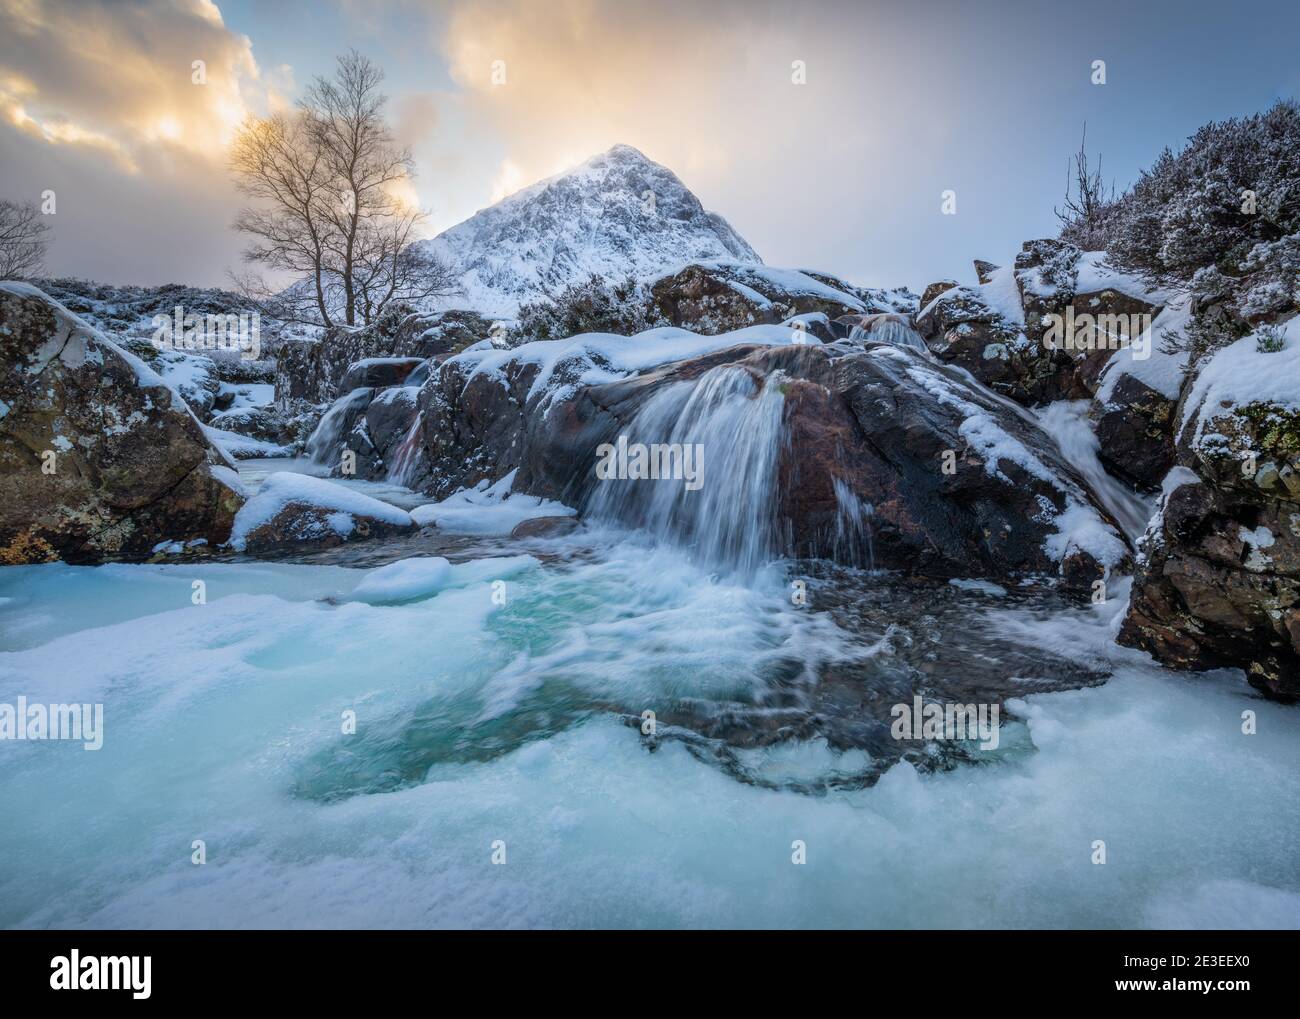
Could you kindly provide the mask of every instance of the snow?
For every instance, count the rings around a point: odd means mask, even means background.
[[[1105,264],[1106,253],[1102,251],[1082,253],[1076,265],[1077,275],[1076,294],[1082,295],[1112,290],[1157,306],[1168,303],[1174,295],[1170,291],[1150,287],[1139,278],[1129,273],[1123,272]]]
[[[581,369],[576,379],[566,372],[564,387],[553,390],[557,394],[585,386],[616,381],[670,362],[688,359],[740,344],[788,345],[798,343],[821,344],[816,338],[787,325],[763,324],[705,337],[678,327],[661,327],[641,332],[630,337],[604,333],[579,334],[566,339],[534,341],[506,350],[477,345],[445,361],[442,365],[472,365],[469,377],[492,375],[505,382],[505,367],[513,363],[539,365],[540,369],[529,390],[528,399],[532,400],[552,389],[552,377],[561,366],[576,366]]]
[[[1185,430],[1195,413],[1194,445],[1203,449],[1215,433],[1207,430],[1214,419],[1249,404],[1271,404],[1285,412],[1300,412],[1300,317],[1294,317],[1281,326],[1284,337],[1283,350],[1262,354],[1257,348],[1258,333],[1253,333],[1216,352],[1202,368],[1186,401],[1180,431]]]
[[[257,457],[268,457],[291,456],[292,450],[288,447],[209,425],[202,425],[203,431],[209,440],[227,454],[238,459]]]
[[[507,535],[521,522],[534,518],[576,515],[575,510],[560,503],[538,497],[510,492],[518,470],[511,472],[494,484],[483,481],[473,489],[464,489],[439,502],[418,507],[411,512],[412,518],[421,526],[432,525],[447,533],[482,535]]]
[[[211,474],[229,489],[245,499],[250,495],[237,470],[221,465],[213,465],[209,467]]]
[[[370,604],[396,604],[425,599],[449,588],[463,587],[489,579],[504,579],[536,566],[539,562],[530,555],[509,557],[494,557],[453,565],[444,557],[422,557],[405,559],[371,570],[350,594],[349,599]]]
[[[329,524],[341,535],[346,536],[352,533],[357,516],[373,518],[383,522],[401,526],[412,525],[411,514],[404,510],[323,478],[289,472],[267,475],[254,495],[239,511],[235,519],[229,544],[238,551],[245,548],[248,535],[259,527],[271,521],[288,505],[295,502],[314,506],[331,513]]]
[[[214,413],[213,418],[241,416],[248,410],[272,405],[275,400],[274,385],[269,383],[232,384],[222,382],[219,389],[220,394],[234,393],[234,399],[229,408]]]
[[[1102,404],[1109,402],[1120,379],[1126,375],[1132,376],[1170,400],[1177,400],[1186,377],[1185,372],[1188,356],[1187,350],[1170,353],[1163,350],[1165,333],[1180,334],[1190,321],[1190,297],[1183,296],[1166,305],[1155,318],[1145,336],[1136,346],[1148,350],[1150,355],[1142,360],[1134,356],[1134,350],[1122,348],[1115,350],[1102,372],[1096,398]]]
[[[1025,324],[1023,306],[1019,289],[1016,282],[1014,265],[994,269],[990,275],[988,282],[977,287],[976,292],[989,307],[1013,325],[1023,330]]]

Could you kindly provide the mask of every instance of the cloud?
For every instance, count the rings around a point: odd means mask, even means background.
[[[221,282],[212,253],[233,264],[238,248],[233,238],[211,234],[219,221],[224,235],[237,202],[225,174],[225,145],[248,112],[265,110],[293,80],[291,70],[283,67],[263,83],[248,38],[228,30],[217,7],[208,0],[144,0],[125,5],[69,0],[56,4],[27,0],[9,0],[0,11],[0,168],[6,198],[30,199],[48,187],[59,195],[51,263],[66,271],[114,279],[122,272],[121,243],[131,237],[140,244],[132,253],[133,277],[161,281],[192,270],[202,282]]]
[[[857,5],[829,3],[810,9],[773,2],[696,2],[664,0],[653,5],[612,0],[556,0],[542,6],[525,0],[466,0],[452,4],[440,42],[465,108],[461,120],[484,138],[481,180],[493,182],[490,197],[565,169],[618,142],[630,143],[679,174],[709,208],[719,211],[769,259],[780,264],[799,263],[815,268],[866,269],[866,259],[844,257],[862,244],[863,216],[883,213],[866,200],[850,213],[829,206],[828,196],[878,197],[889,206],[925,153],[924,140],[892,152],[889,138],[918,135],[904,105],[891,97],[911,90],[913,101],[935,91],[912,56],[914,43],[899,36],[887,17]],[[807,84],[796,85],[798,61]],[[939,107],[931,131],[945,119]]]

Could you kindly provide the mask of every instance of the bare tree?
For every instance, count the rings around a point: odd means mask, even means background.
[[[1061,234],[1066,239],[1090,251],[1106,247],[1105,228],[1108,214],[1114,204],[1115,198],[1113,184],[1108,195],[1103,182],[1100,156],[1094,171],[1090,166],[1090,160],[1086,148],[1086,125],[1085,121],[1080,148],[1072,158],[1071,175],[1067,180],[1064,208],[1053,210],[1062,226]]]
[[[411,245],[426,214],[398,199],[396,189],[415,174],[410,151],[397,145],[382,113],[387,98],[379,91],[384,72],[353,50],[340,59],[333,79],[315,78],[294,113],[247,121],[232,148],[231,165],[240,189],[260,204],[241,211],[234,226],[255,239],[243,253],[246,261],[296,276],[299,282],[274,296],[277,314],[293,318],[317,317],[325,325],[371,323],[391,301],[417,301],[456,292],[456,275],[450,266]],[[272,289],[252,275],[235,279],[247,295],[266,304]]]
[[[35,203],[17,203],[9,201],[0,201],[0,279],[21,279],[33,277],[41,270],[48,242],[48,227]]]

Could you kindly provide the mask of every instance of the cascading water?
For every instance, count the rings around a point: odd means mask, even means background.
[[[405,486],[418,459],[422,446],[422,433],[423,411],[419,411],[416,415],[406,434],[394,452],[387,474],[387,481]]]
[[[365,387],[354,390],[335,401],[326,412],[305,444],[305,452],[315,464],[335,464],[338,460],[344,436],[344,430],[350,419],[350,412],[359,405],[370,400],[374,391]]]
[[[850,333],[849,340],[868,340],[872,342],[881,342],[914,350],[929,357],[930,353],[923,339],[904,317],[887,313],[867,316],[862,319],[861,324],[854,326]]]
[[[696,382],[678,382],[651,396],[618,439],[619,462],[642,456],[657,463],[693,464],[699,476],[693,482],[680,471],[655,471],[659,477],[639,476],[635,470],[618,470],[615,476],[597,481],[586,507],[588,515],[637,526],[672,542],[686,544],[701,563],[753,573],[778,552],[777,473],[780,448],[785,439],[783,375],[778,371],[759,383],[747,370],[724,365],[704,373]]]
[[[1106,471],[1098,457],[1099,441],[1088,419],[1089,400],[1054,402],[1037,412],[1037,422],[1056,442],[1066,460],[1073,465],[1105,508],[1122,528],[1130,540],[1136,541],[1144,532],[1154,510],[1153,503],[1129,489]]]
[[[837,505],[835,529],[831,558],[840,563],[861,565],[874,570],[874,553],[872,529],[870,519],[874,512],[873,505],[864,502],[843,479],[834,478],[834,489]]]

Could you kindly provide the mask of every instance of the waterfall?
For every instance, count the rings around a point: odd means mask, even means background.
[[[863,502],[844,480],[837,477],[834,481],[834,489],[837,505],[835,532],[832,548],[832,557],[836,562],[864,566],[868,569],[874,569],[874,556],[873,537],[870,520],[875,510],[871,504]]]
[[[777,476],[779,453],[784,437],[784,374],[775,372],[762,382],[740,367],[721,366],[705,372],[697,381],[672,383],[649,398],[619,435],[620,467],[624,451],[645,452],[658,463],[689,463],[692,451],[697,454],[698,485],[693,489],[687,477],[661,477],[667,471],[655,471],[659,477],[620,470],[597,481],[585,508],[591,517],[612,519],[644,529],[665,540],[687,545],[704,564],[753,572],[778,553]]]
[[[915,330],[906,316],[888,313],[863,316],[859,324],[854,326],[850,333],[849,339],[854,341],[863,340],[885,343],[914,350],[929,357],[930,353],[927,346],[919,333]]]
[[[1144,532],[1154,510],[1153,502],[1137,494],[1107,472],[1098,458],[1099,440],[1088,419],[1089,400],[1053,402],[1036,413],[1041,428],[1054,439],[1064,457],[1084,479],[1091,490],[1132,541],[1136,541]]]
[[[365,386],[354,390],[336,400],[326,412],[305,444],[305,450],[311,460],[318,464],[334,465],[338,462],[346,430],[350,430],[353,423],[352,412],[370,401],[374,390]]]
[[[422,449],[422,433],[423,411],[419,411],[415,416],[409,429],[393,453],[387,475],[388,481],[405,486]]]

